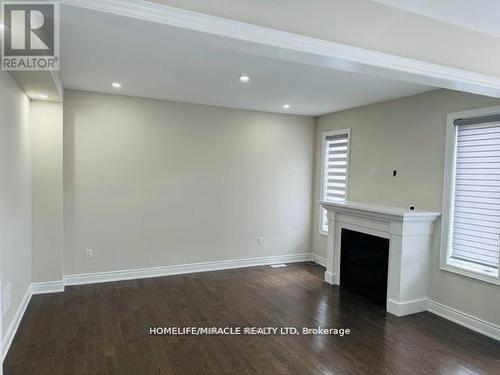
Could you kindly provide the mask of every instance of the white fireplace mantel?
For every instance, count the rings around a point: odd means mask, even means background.
[[[320,201],[321,205],[328,211],[329,226],[327,252],[327,269],[325,273],[325,281],[334,285],[340,285],[340,272],[341,232],[343,228],[389,239],[389,261],[387,295],[387,311],[399,316],[425,311],[428,291],[430,260],[434,221],[439,217],[441,213],[417,210],[411,210],[397,207],[351,201],[340,201],[336,202]]]

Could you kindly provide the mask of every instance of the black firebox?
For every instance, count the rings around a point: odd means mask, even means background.
[[[389,239],[379,237],[346,229],[342,229],[341,234],[341,257],[340,280],[340,286],[356,293],[378,304],[386,305],[389,250]]]

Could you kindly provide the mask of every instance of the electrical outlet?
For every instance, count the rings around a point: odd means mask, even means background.
[[[263,245],[263,237],[258,237],[258,245],[261,246]]]
[[[93,250],[91,249],[85,249],[85,257],[88,258],[92,258],[93,256]]]
[[[370,171],[370,176],[371,178],[375,178],[376,176],[376,170],[373,166]]]
[[[11,305],[12,295],[12,285],[10,282],[5,289],[4,289],[2,297],[2,316],[5,316],[6,314],[9,310]]]

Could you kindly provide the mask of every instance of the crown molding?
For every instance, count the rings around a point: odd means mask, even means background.
[[[297,34],[172,7],[140,0],[60,0],[61,4],[71,6],[159,23],[173,27],[185,29],[205,34],[204,37],[219,37],[222,47],[275,58],[358,73],[374,75],[437,87],[451,89],[496,97],[500,97],[500,78],[492,76],[375,51]]]

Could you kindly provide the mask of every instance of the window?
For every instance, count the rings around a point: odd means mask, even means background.
[[[321,200],[347,200],[348,176],[350,137],[350,129],[334,131],[323,133],[322,142],[322,168],[321,191]],[[320,234],[328,235],[328,228],[327,211],[320,206]]]
[[[443,210],[443,225],[441,259],[441,268],[483,280],[500,284],[499,275],[500,243],[500,106],[481,110],[464,112],[448,115]]]

